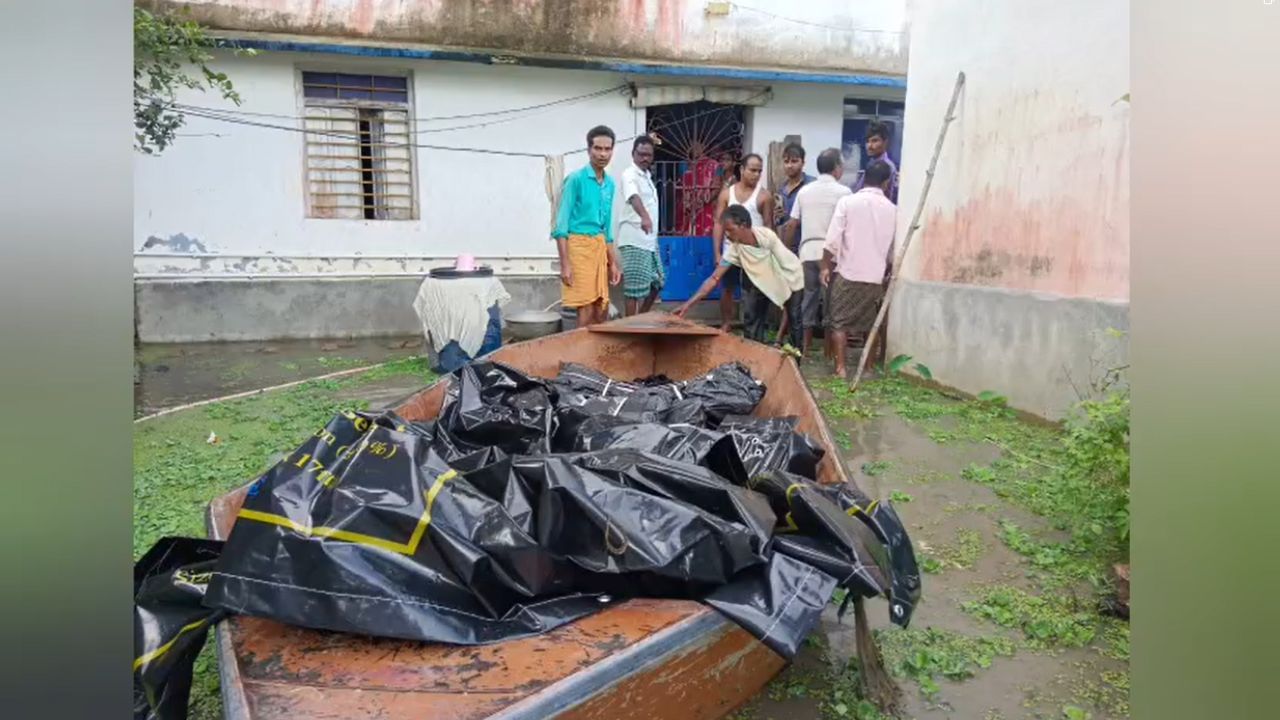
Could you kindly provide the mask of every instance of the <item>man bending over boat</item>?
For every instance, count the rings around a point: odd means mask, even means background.
[[[803,269],[798,257],[785,246],[773,230],[762,226],[753,226],[752,217],[747,208],[740,205],[730,205],[723,211],[720,220],[726,238],[730,241],[717,268],[690,299],[677,310],[676,315],[683,317],[692,305],[712,291],[731,268],[740,268],[743,276],[743,297],[746,338],[761,342],[765,340],[769,302],[781,308],[789,317],[789,342],[794,347],[799,347],[802,328],[799,313],[804,285]]]

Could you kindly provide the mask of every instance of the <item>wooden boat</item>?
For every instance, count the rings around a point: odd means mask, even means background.
[[[490,645],[468,647],[363,637],[304,629],[258,618],[235,616],[217,625],[216,636],[226,718],[233,720],[369,719],[464,720],[625,719],[702,720],[724,716],[755,694],[785,665],[784,659],[715,611],[697,602],[643,599],[620,604],[540,636]],[[558,373],[561,362],[577,362],[623,380],[660,374],[679,380],[690,378],[728,361],[742,362],[768,389],[755,414],[766,416],[797,415],[800,427],[828,450],[817,471],[821,482],[845,481],[834,443],[795,362],[778,350],[665,314],[650,313],[503,347],[491,357],[532,375],[550,378]],[[430,419],[439,413],[449,383],[445,378],[404,402],[395,411],[409,420]],[[226,538],[248,486],[213,501],[208,512],[211,537]]]

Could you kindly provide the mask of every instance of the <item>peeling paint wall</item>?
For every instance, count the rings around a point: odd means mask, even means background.
[[[545,188],[545,163],[541,157],[514,157],[417,148],[415,160],[418,219],[407,222],[306,218],[303,134],[189,116],[174,145],[158,156],[135,155],[134,229],[135,271],[141,279],[190,275],[316,276],[411,275],[450,263],[458,252],[470,252],[505,276],[548,276],[556,274],[554,246],[548,239],[552,212]],[[231,76],[245,103],[237,109],[206,94],[186,93],[183,102],[249,113],[248,119],[289,126],[300,112],[297,69],[410,73],[415,117],[461,115],[539,104],[619,86],[629,78],[610,72],[267,52],[254,58],[220,57],[214,66]],[[503,117],[482,126],[417,136],[418,143],[540,154],[585,149],[585,131],[594,124],[607,124],[623,139],[645,129],[645,111],[631,109],[628,98],[619,92],[583,101]],[[799,134],[808,149],[809,173],[821,148],[840,145],[844,96],[861,91],[834,85],[778,83],[769,104],[748,110],[749,148],[766,156],[769,143],[790,134]],[[609,171],[616,178],[630,162],[630,142],[618,143]],[[566,174],[587,164],[584,150],[564,157]],[[466,121],[425,123],[421,129],[476,124]]]
[[[1124,301],[1129,297],[1129,101],[1129,3],[1112,0],[1079,0],[1070,4],[1040,0],[990,0],[977,4],[960,0],[920,0],[910,5],[913,48],[908,79],[899,237],[905,236],[907,222],[916,205],[957,71],[966,72],[966,83],[904,271],[912,279],[1043,292],[1065,296]]]
[[[411,221],[376,221],[306,218],[303,134],[221,122],[191,116],[173,146],[157,157],[135,154],[135,247],[141,254],[194,252],[233,256],[272,255],[287,259],[361,255],[444,259],[465,251],[484,258],[533,258],[511,271],[550,274],[555,247],[548,239],[551,212],[544,185],[545,163],[540,157],[509,157],[417,148],[415,162],[419,218]],[[415,117],[465,114],[532,105],[622,85],[623,77],[610,73],[415,60],[403,61],[270,52],[253,58],[221,58],[216,66],[232,77],[244,101],[239,111],[270,114],[270,124],[291,124],[300,112],[297,68],[411,73]],[[618,93],[499,119],[491,125],[418,136],[417,143],[534,153],[558,153],[583,148],[565,159],[566,173],[586,164],[585,131],[602,122],[624,137],[643,127],[643,112],[631,109],[625,96]],[[354,263],[350,260],[319,265],[310,260],[294,268],[285,260],[266,259],[252,267],[235,268],[218,259],[198,264],[196,258],[139,261],[135,268],[142,273],[164,272],[169,264],[195,271],[340,272],[412,272],[420,262],[382,258]],[[629,149],[620,146],[609,172],[619,174],[629,161]],[[227,107],[209,96],[190,92],[183,100],[192,104]],[[426,124],[423,129],[473,124],[457,121]]]
[[[707,0],[144,0],[138,5],[152,9],[190,9],[193,19],[219,30],[382,41],[531,53],[754,67],[779,67],[894,74],[906,72],[905,0],[804,0],[748,0],[731,9],[728,15],[707,14]]]
[[[923,189],[927,168],[959,70],[967,76],[920,222],[888,314],[890,354],[907,353],[928,366],[937,382],[974,394],[990,389],[1007,397],[1013,406],[1048,418],[1061,419],[1110,369],[1127,363],[1129,276],[1129,5],[1122,0],[1077,0],[1068,4],[1046,0],[916,0],[908,5],[913,40],[907,92],[898,232],[902,242]]]

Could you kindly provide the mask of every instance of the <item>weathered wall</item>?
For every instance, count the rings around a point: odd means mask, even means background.
[[[1106,330],[1127,327],[1129,256],[1129,208],[1128,3],[1106,0],[1058,3],[1047,0],[921,0],[908,4],[913,46],[909,70],[898,235],[902,241],[921,193],[931,156],[958,71],[967,77],[915,238],[902,266],[904,279],[890,313],[890,353],[909,353],[928,365],[938,381],[970,392],[999,391],[1024,410],[1059,418],[1088,386],[1090,366],[1124,364],[1127,347]]]
[[[421,325],[411,306],[422,278],[314,279],[273,278],[253,280],[168,280],[135,283],[138,339],[142,342],[244,341],[313,338],[420,335]],[[556,278],[508,278],[502,283],[512,296],[511,308],[544,307],[560,294]]]
[[[281,260],[235,258],[229,263],[212,257],[199,266],[184,258],[142,259],[141,273],[184,270],[276,272],[417,272],[411,260],[314,263],[306,259],[338,255],[450,257],[464,250],[480,257],[518,260],[509,271],[549,273],[555,249],[549,239],[550,208],[544,186],[545,162],[539,157],[516,157],[416,148],[416,172],[419,219],[410,222],[306,218],[302,134],[191,117],[174,145],[158,157],[135,156],[135,248],[149,254],[168,251],[248,256],[270,254]],[[300,113],[296,68],[411,72],[415,117],[455,115],[537,104],[620,85],[623,77],[609,73],[423,61],[400,63],[358,58],[269,53],[252,58],[228,58],[217,65],[232,77],[245,102],[240,111],[270,114],[266,124],[297,125],[291,118]],[[609,124],[622,137],[643,126],[643,112],[632,110],[623,94],[611,94],[578,103],[497,118],[504,121],[455,131],[421,133],[416,143],[552,154],[584,147],[564,160],[567,173],[586,164],[585,131],[597,123]],[[609,172],[619,173],[629,160],[629,150],[620,146]],[[420,130],[474,124],[473,120],[424,123]],[[212,106],[213,98],[189,93],[185,102]]]
[[[843,119],[843,100],[846,95],[860,94],[853,89],[837,86],[799,85],[775,86],[773,100],[766,106],[753,108],[748,111],[748,146],[766,159],[765,178],[769,178],[768,151],[770,142],[783,140],[787,135],[799,135],[806,150],[806,172],[816,175],[816,157],[821,150],[830,147],[841,147]]]
[[[196,20],[215,29],[342,39],[356,39],[529,53],[752,67],[782,67],[893,74],[904,73],[908,43],[904,32],[905,0],[807,0],[802,3],[779,0],[753,0],[731,10],[728,15],[708,15],[706,0],[143,0],[137,4],[156,10],[188,8]],[[779,15],[792,21],[777,21]]]
[[[914,211],[941,122],[958,70],[966,72],[966,86],[948,135],[918,233],[904,269],[910,278],[1125,301],[1129,293],[1129,104],[1128,49],[1128,3],[1115,0],[1080,0],[1068,4],[1043,0],[992,0],[979,4],[957,0],[921,0],[911,5],[913,48],[909,72],[900,201],[904,214]]]
[[[496,268],[506,282],[536,286],[555,275],[555,247],[548,239],[551,210],[544,187],[545,161],[540,157],[511,157],[417,148],[415,164],[419,219],[408,222],[306,218],[302,134],[285,130],[232,124],[191,116],[174,145],[158,156],[135,155],[134,236],[138,334],[145,342],[378,334],[412,331],[411,291],[430,268],[448,264],[463,251]],[[411,73],[415,117],[458,115],[543,103],[621,85],[628,77],[607,72],[289,53],[265,53],[253,58],[222,57],[214,64],[232,77],[244,100],[244,119],[271,125],[295,126],[299,108],[297,69]],[[585,147],[585,130],[597,123],[609,124],[624,139],[644,129],[645,116],[620,93],[510,116],[480,127],[419,135],[418,143],[553,155]],[[764,155],[770,141],[799,133],[809,149],[809,172],[819,149],[839,145],[843,96],[893,90],[778,82],[771,103],[748,111],[750,147]],[[345,309],[320,319],[298,320],[328,296],[342,297]],[[630,142],[619,143],[610,172],[616,176],[629,164]],[[189,93],[181,99],[189,104],[233,109],[208,95]],[[545,307],[555,296],[520,295],[514,307]],[[588,160],[584,151],[565,157],[566,173],[580,168]],[[476,123],[457,120],[425,123],[422,130]]]

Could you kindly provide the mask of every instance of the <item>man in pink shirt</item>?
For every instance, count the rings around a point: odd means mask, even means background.
[[[862,189],[838,200],[826,237],[819,280],[828,290],[828,324],[835,350],[835,373],[842,378],[846,372],[846,345],[849,331],[864,333],[869,331],[884,293],[883,281],[888,272],[895,232],[896,206],[886,197],[894,172],[886,162],[876,161],[866,169]]]

